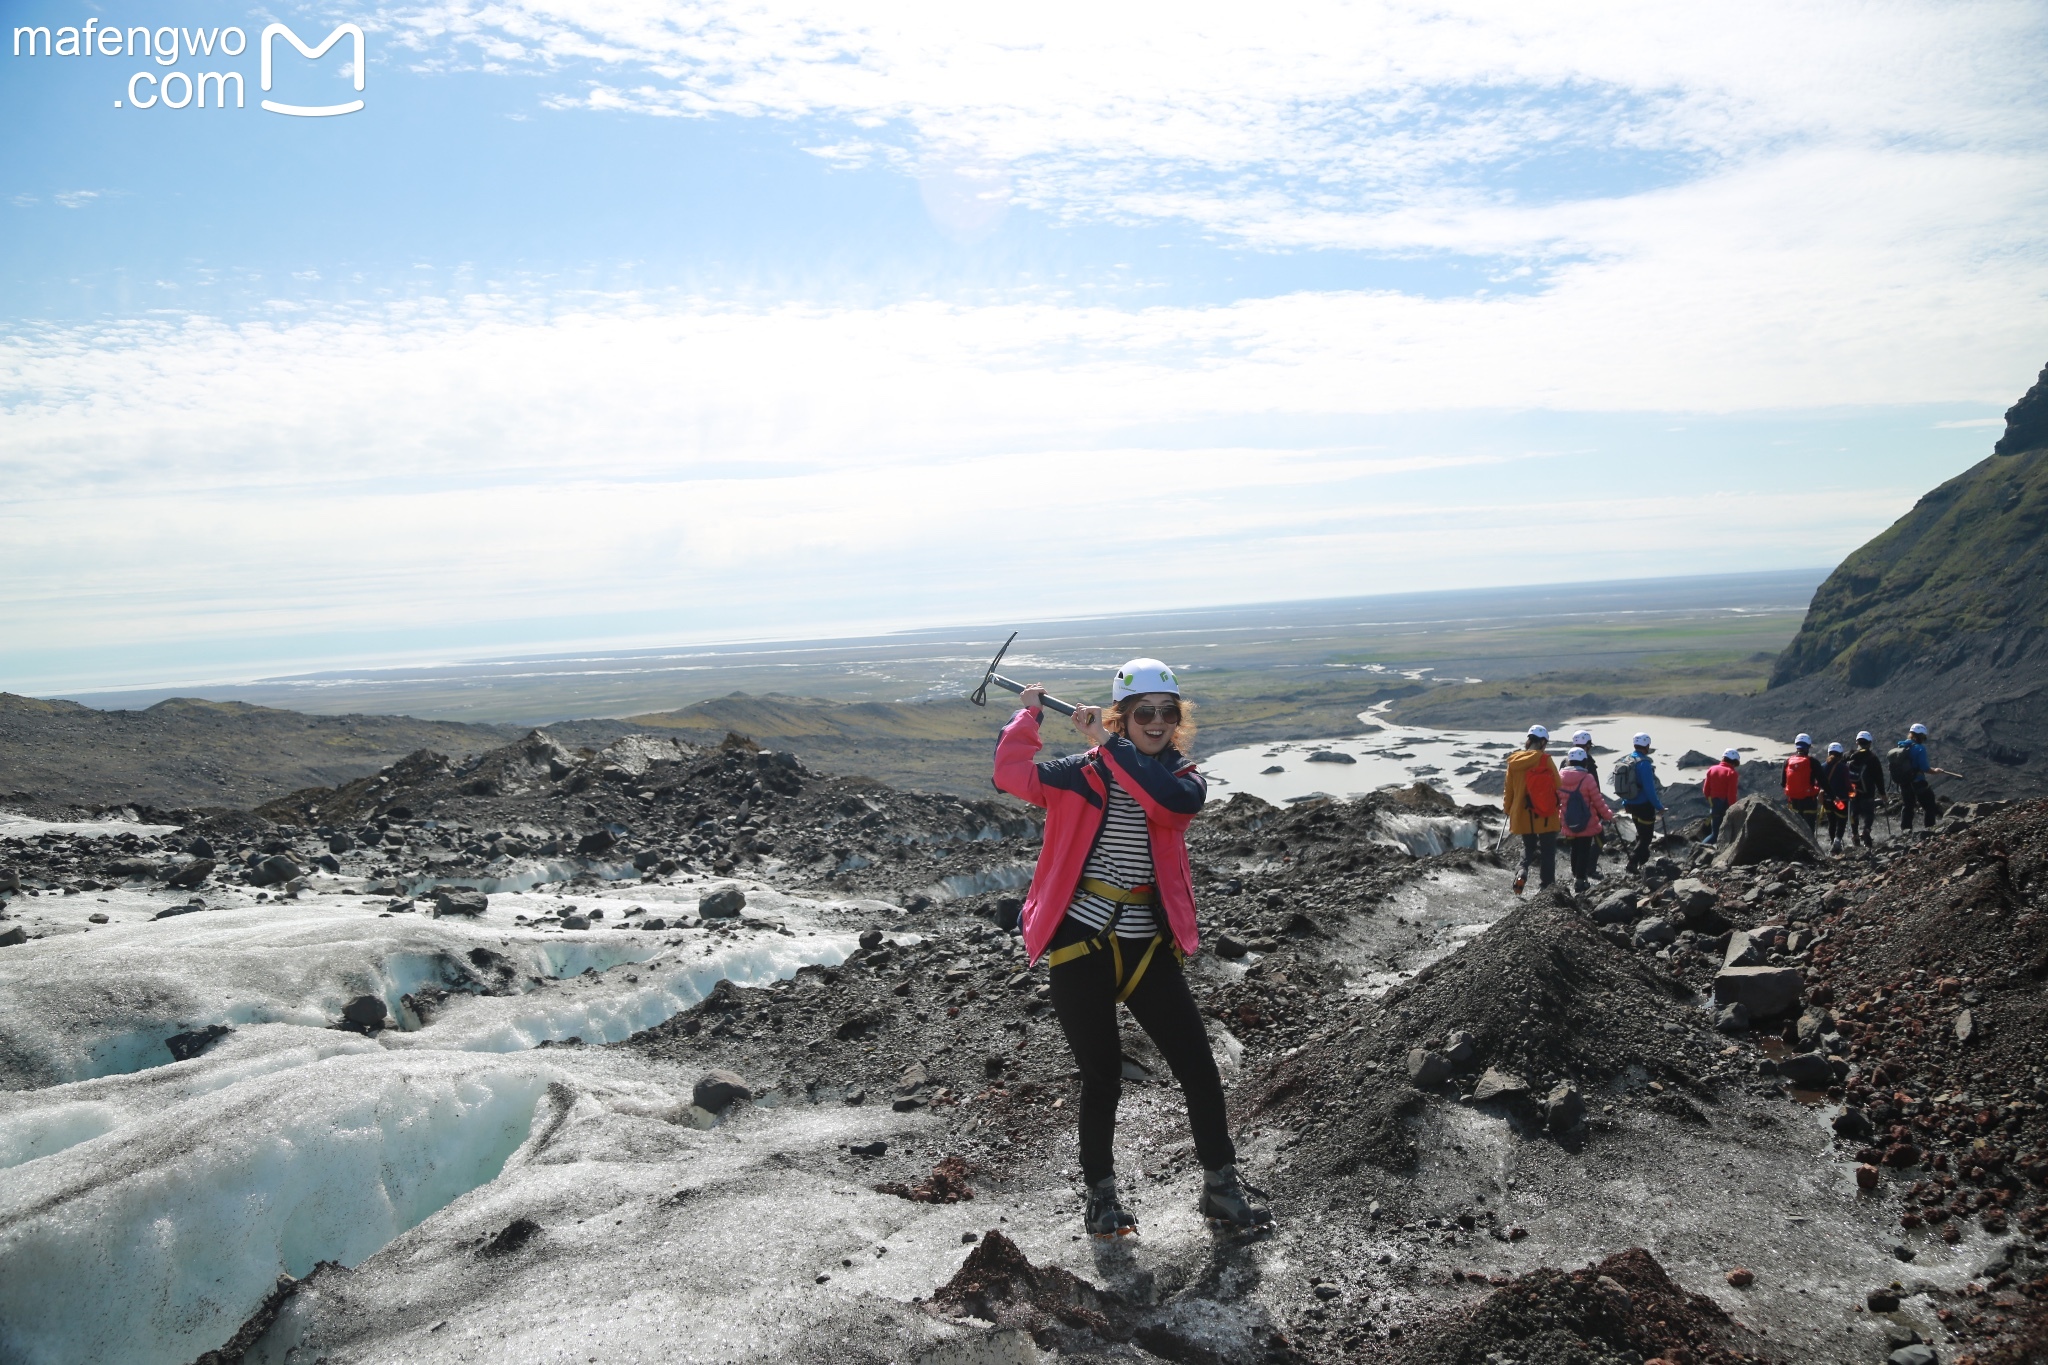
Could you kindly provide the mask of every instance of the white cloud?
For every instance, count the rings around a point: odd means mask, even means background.
[[[1671,409],[1847,404],[2006,393],[2013,375],[1978,371],[2003,346],[1988,299],[1963,299],[1962,318],[1907,314],[1926,349],[1910,355],[1804,330],[1802,299],[1747,299],[1769,326],[1676,327],[1655,310],[1618,333],[1607,281],[1567,282],[1540,296],[1434,302],[1391,294],[1304,294],[1214,308],[1123,311],[1046,305],[735,309],[682,301],[481,299],[383,314],[331,314],[235,328],[195,318],[21,335],[0,348],[0,531],[16,567],[0,612],[0,635],[49,655],[122,639],[144,660],[156,645],[397,628],[449,629],[630,614],[637,633],[683,637],[969,617],[1023,564],[1034,612],[1097,609],[1108,584],[1141,573],[1149,600],[1183,605],[1641,573],[1640,549],[1564,531],[1628,518],[1646,542],[1685,545],[1683,571],[1797,565],[1848,549],[1909,503],[1920,487],[1852,487],[1851,469],[1804,471],[1801,500],[1739,478],[1677,492],[1643,486],[1637,455],[1370,439],[1371,415],[1492,408]]]
[[[919,162],[980,163],[1011,175],[1020,200],[1059,212],[1134,219],[1179,218],[1258,243],[1563,253],[1610,248],[1613,234],[1583,229],[1606,214],[1555,214],[1556,176],[1515,177],[1533,158],[1650,158],[1652,178],[1666,184],[1820,148],[1855,149],[1879,165],[1887,155],[1967,150],[1994,157],[2039,156],[2044,18],[2035,5],[2001,4],[1750,3],[1702,9],[1664,4],[1521,6],[1400,2],[1239,6],[1044,4],[1025,7],[725,0],[441,0],[386,9],[385,29],[445,62],[469,53],[562,73],[556,100],[656,113],[831,121],[861,134],[823,144]]]

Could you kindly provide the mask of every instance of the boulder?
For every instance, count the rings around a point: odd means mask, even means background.
[[[693,1088],[692,1100],[696,1106],[714,1114],[721,1112],[737,1100],[752,1098],[752,1093],[746,1081],[736,1073],[725,1069],[712,1069],[698,1079]]]
[[[1660,916],[1652,916],[1639,921],[1634,928],[1634,941],[1637,948],[1667,945],[1677,936],[1676,927],[1668,920]]]
[[[725,887],[702,898],[698,906],[698,914],[704,919],[739,917],[746,903],[745,893],[737,887]]]
[[[1723,967],[1714,980],[1714,1000],[1719,1005],[1743,1004],[1753,1020],[1773,1018],[1789,1012],[1799,1004],[1804,985],[1803,974],[1795,967]]]
[[[1865,1111],[1860,1106],[1850,1105],[1832,1120],[1833,1131],[1844,1140],[1856,1142],[1866,1142],[1873,1136],[1874,1126]]]
[[[1760,966],[1768,959],[1770,934],[1769,930],[1736,930],[1731,933],[1724,955],[1723,968]]]
[[[202,836],[193,838],[185,847],[183,851],[195,858],[212,858],[216,856],[214,849],[210,842]]]
[[[360,995],[350,1000],[342,1011],[343,1021],[349,1025],[367,1032],[377,1030],[385,1026],[388,1016],[387,1006],[381,998],[373,995]]]
[[[180,889],[196,888],[203,883],[216,867],[216,863],[211,857],[197,857],[191,861],[173,869],[165,880],[168,886]]]
[[[304,871],[290,856],[283,854],[276,854],[263,858],[254,869],[256,883],[260,885],[272,885],[288,883],[304,875]]]
[[[454,915],[479,916],[485,913],[488,907],[488,897],[484,892],[472,888],[454,887],[437,887],[429,893],[434,917]]]
[[[106,864],[105,873],[110,877],[122,879],[147,878],[156,876],[159,869],[156,861],[146,858],[133,856],[117,858]]]
[[[1596,924],[1619,924],[1633,919],[1640,900],[1640,893],[1633,891],[1621,891],[1610,895],[1599,902],[1593,909],[1592,918]]]
[[[1520,1075],[1490,1067],[1483,1074],[1471,1097],[1476,1103],[1499,1099],[1514,1099],[1526,1096],[1529,1090],[1528,1084]]]
[[[1816,1052],[1802,1052],[1781,1057],[1778,1061],[1779,1074],[1793,1086],[1803,1089],[1823,1089],[1834,1082],[1833,1072],[1826,1055]]]
[[[1436,1089],[1449,1079],[1452,1073],[1451,1063],[1440,1053],[1430,1049],[1413,1048],[1407,1054],[1407,1070],[1412,1082],[1419,1088],[1429,1090]]]
[[[1938,1355],[1932,1348],[1924,1344],[1912,1344],[1900,1348],[1892,1352],[1887,1358],[1888,1365],[1938,1365]]]
[[[1585,1119],[1586,1106],[1582,1095],[1576,1087],[1567,1082],[1555,1086],[1544,1099],[1543,1107],[1546,1125],[1552,1133],[1563,1133],[1580,1125]]]
[[[1225,959],[1242,959],[1249,950],[1247,944],[1226,931],[1218,936],[1215,945],[1215,950],[1218,956]]]
[[[0,868],[0,893],[19,893],[22,888],[18,871],[12,868]]]
[[[1820,850],[1804,822],[1760,795],[1753,795],[1737,801],[1727,812],[1712,866],[1718,868],[1749,866],[1771,861],[1817,861]]]
[[[1355,764],[1357,760],[1355,756],[1338,751],[1325,751],[1311,752],[1305,761],[1313,763]]]
[[[1711,886],[1696,878],[1681,878],[1668,889],[1676,913],[1683,922],[1690,924],[1713,910],[1718,902],[1718,894]]]
[[[1467,1030],[1453,1030],[1446,1040],[1445,1055],[1455,1067],[1462,1068],[1471,1064],[1477,1057],[1478,1050],[1476,1038]]]
[[[328,838],[328,851],[334,855],[341,855],[351,852],[355,846],[354,840],[346,833],[337,831]]]
[[[1708,755],[1695,750],[1690,749],[1676,760],[1675,766],[1680,769],[1687,769],[1706,768],[1714,766],[1716,760]]]
[[[27,932],[23,926],[17,924],[0,931],[0,947],[21,945],[27,941]]]
[[[616,844],[617,840],[608,830],[600,829],[582,837],[577,846],[577,853],[581,856],[594,856],[606,853]]]
[[[632,863],[636,870],[644,872],[657,868],[662,861],[662,855],[656,850],[644,850],[633,855]]]

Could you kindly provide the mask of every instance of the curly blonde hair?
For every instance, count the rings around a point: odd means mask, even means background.
[[[1181,721],[1168,742],[1183,757],[1191,756],[1198,723],[1194,718],[1195,703],[1185,697],[1176,697],[1181,713]],[[1125,735],[1128,711],[1142,700],[1141,694],[1127,697],[1114,703],[1103,712],[1102,726],[1112,734]]]

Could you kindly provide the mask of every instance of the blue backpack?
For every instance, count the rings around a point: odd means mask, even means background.
[[[1582,829],[1591,823],[1592,813],[1590,806],[1579,787],[1573,787],[1567,795],[1563,807],[1563,825],[1568,830]]]

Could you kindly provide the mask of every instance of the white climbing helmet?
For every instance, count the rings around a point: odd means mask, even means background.
[[[1567,758],[1569,762],[1582,763],[1588,760],[1588,751],[1582,747],[1573,747],[1568,753]]]
[[[1827,751],[1831,754],[1840,754],[1845,752],[1845,747],[1841,742],[1837,741],[1829,744]]]
[[[1874,742],[1874,734],[1866,729],[1858,732],[1856,739],[1860,742]]]
[[[1633,748],[1650,749],[1652,745],[1651,737],[1647,732],[1635,734],[1632,741]]]
[[[1928,729],[1923,723],[1915,723],[1909,727],[1909,733],[1917,737],[1925,737],[1929,734]]]
[[[1541,725],[1531,725],[1526,733],[1529,738],[1548,741],[1549,735],[1547,728]]]
[[[1722,758],[1729,763],[1740,764],[1740,751],[1734,748],[1725,749]]]
[[[1801,733],[1796,736],[1794,741],[1795,747],[1805,748],[1810,747],[1813,742],[1809,734]]]
[[[1571,742],[1576,746],[1590,749],[1594,738],[1589,730],[1582,729],[1575,732],[1571,738]]]
[[[1119,667],[1113,682],[1112,701],[1120,701],[1130,696],[1151,693],[1165,693],[1180,697],[1181,692],[1174,674],[1168,666],[1158,660],[1149,658],[1136,658]]]

